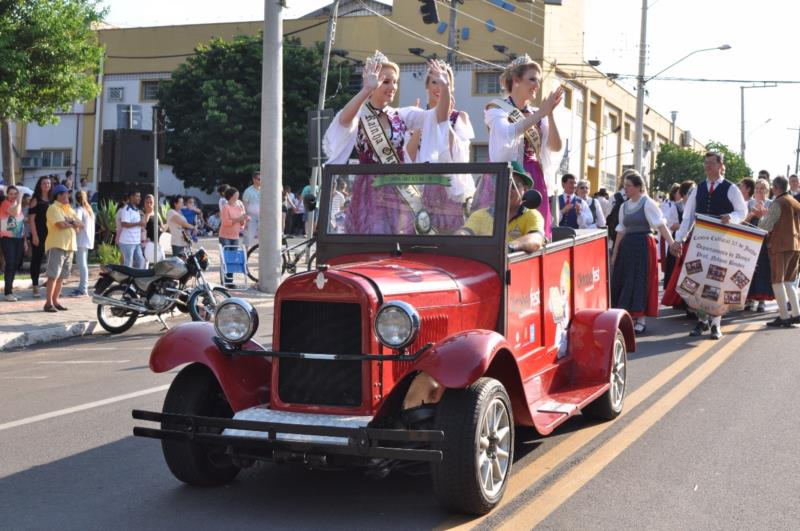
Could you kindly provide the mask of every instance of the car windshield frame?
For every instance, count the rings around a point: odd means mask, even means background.
[[[505,271],[506,247],[506,235],[510,166],[506,163],[424,163],[420,164],[385,164],[329,165],[324,166],[319,205],[319,219],[317,231],[317,244],[318,264],[342,255],[368,253],[402,252],[441,254],[465,257],[485,263],[499,272]],[[334,178],[340,176],[377,175],[452,175],[469,174],[477,175],[495,174],[495,216],[492,236],[392,234],[345,234],[331,233],[329,224],[326,220],[330,219],[331,193]]]

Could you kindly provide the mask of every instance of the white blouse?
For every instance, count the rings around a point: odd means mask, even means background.
[[[421,129],[422,133],[421,145],[417,157],[417,162],[439,162],[440,146],[446,146],[443,139],[449,139],[449,120],[438,123],[435,109],[424,110],[414,106],[396,108],[386,107],[385,111],[389,113],[397,111],[408,130]],[[342,111],[340,110],[336,115],[326,131],[323,140],[323,148],[328,156],[327,164],[346,164],[353,150],[357,139],[358,124],[360,120],[360,113],[356,116],[348,126],[342,125],[339,119]],[[407,159],[402,162],[413,162]]]
[[[509,113],[497,107],[492,107],[485,110],[485,123],[489,129],[489,159],[493,162],[504,162],[517,161],[522,162],[524,157],[524,131],[519,123],[512,123],[508,121]],[[552,155],[550,150],[547,146],[549,135],[549,119],[546,115],[541,121],[540,129],[541,133],[541,144],[540,163],[548,191],[554,191],[558,189],[555,173],[551,171],[552,163]]]
[[[628,198],[627,203],[633,206],[644,200],[645,202],[644,206],[645,216],[652,229],[656,229],[661,225],[666,226],[666,221],[658,204],[648,196],[642,195],[636,202]],[[624,204],[619,210],[619,222],[616,229],[618,233],[624,233]]]

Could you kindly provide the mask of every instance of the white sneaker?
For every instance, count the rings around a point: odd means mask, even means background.
[[[19,300],[19,298],[18,298],[12,294],[8,294],[4,296],[5,300],[6,301],[11,302],[15,302]]]

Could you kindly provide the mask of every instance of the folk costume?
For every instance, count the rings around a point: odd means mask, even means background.
[[[656,229],[661,225],[666,226],[666,222],[657,203],[649,197],[643,195],[636,201],[629,200],[624,202],[619,212],[619,222],[616,228],[618,236],[622,238],[613,268],[611,284],[611,297],[612,307],[625,309],[635,318],[649,316],[658,317],[657,247],[656,240],[651,234],[651,229]]]
[[[768,246],[768,236],[762,243],[751,283],[749,287],[746,299],[756,301],[763,301],[774,300],[774,295],[771,283],[770,263],[767,250]],[[751,198],[747,203],[748,211],[755,207],[756,202],[756,198]],[[761,219],[757,217],[752,217],[750,223],[757,226]],[[765,199],[764,206],[768,209],[773,201],[769,199]]]
[[[683,265],[690,236],[697,214],[717,216],[730,215],[730,223],[735,224],[741,223],[747,213],[747,206],[739,188],[723,177],[719,177],[715,180],[706,179],[691,191],[685,203],[681,224],[676,233],[675,241],[685,241],[680,259],[676,261],[676,265],[662,299],[662,304],[669,306],[675,306],[681,303],[681,297],[677,294],[676,287]],[[698,313],[699,323],[692,335],[699,335],[705,329],[706,323],[704,316]],[[720,338],[719,330],[721,316],[710,317],[711,327],[716,327],[716,332]]]
[[[485,123],[489,129],[489,159],[493,162],[519,161],[533,178],[533,189],[539,191],[543,199],[538,209],[544,219],[546,237],[550,238],[552,218],[550,211],[549,190],[556,189],[552,168],[551,153],[548,147],[549,129],[549,119],[545,117],[528,130],[523,130],[520,123],[527,115],[537,111],[528,105],[520,111],[510,96],[504,99],[493,99],[485,109]],[[473,204],[473,208],[483,208],[494,202],[495,188],[493,183],[481,178]]]
[[[594,218],[590,209],[588,202],[582,199],[576,193],[570,194],[563,193],[558,196],[559,206],[559,212],[561,213],[560,226],[569,227],[576,229],[583,228],[590,228],[594,223]],[[574,207],[564,214],[564,208],[577,203],[581,205],[581,212],[579,215]]]
[[[774,200],[767,214],[759,224],[760,228],[769,231],[767,247],[771,271],[772,286],[778,306],[779,316],[776,320],[767,324],[771,326],[791,326],[791,324],[800,324],[800,306],[795,285],[800,271],[800,203],[788,192],[784,192]],[[787,301],[791,306],[791,315],[786,311]]]

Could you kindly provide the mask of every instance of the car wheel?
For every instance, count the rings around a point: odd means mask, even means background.
[[[610,387],[604,394],[583,409],[582,413],[591,418],[601,420],[613,420],[622,412],[626,389],[627,350],[623,334],[618,330],[616,334],[612,349],[610,374],[609,379]]]
[[[454,511],[479,515],[486,514],[499,503],[505,491],[512,468],[514,445],[514,424],[510,400],[504,387],[498,380],[483,377],[465,389],[447,389],[437,409],[436,426],[446,434],[442,444],[443,460],[432,465],[432,475],[434,492],[441,504]]]
[[[226,484],[233,480],[240,470],[225,453],[224,446],[206,446],[195,442],[162,440],[162,450],[167,465],[174,476],[181,481],[190,485],[209,486]],[[194,363],[181,370],[169,388],[163,407],[163,412],[201,416],[229,418],[233,416],[232,410],[213,373],[203,365]],[[222,428],[198,428],[199,433],[220,433]],[[164,421],[161,426],[163,430],[174,430],[178,428]]]
[[[113,334],[119,334],[125,332],[133,326],[138,317],[138,312],[105,304],[98,304],[97,309],[97,317],[100,324],[105,330]],[[131,297],[128,287],[121,285],[115,285],[103,292],[101,296],[125,302],[129,302]]]

